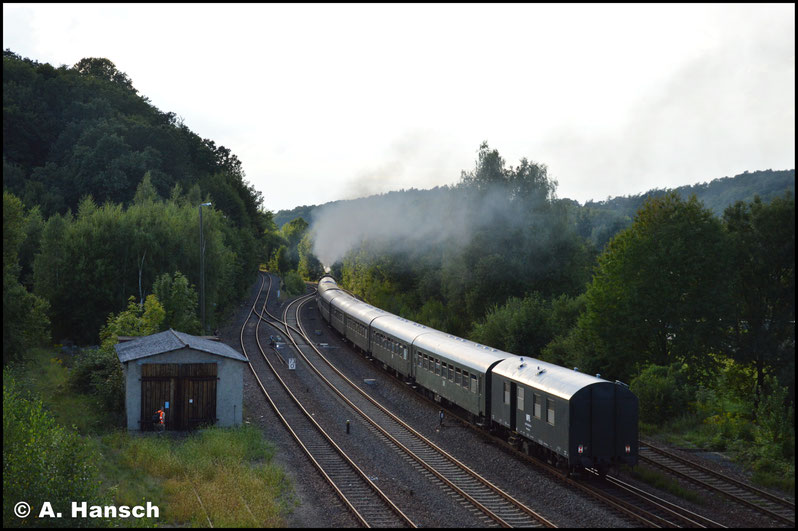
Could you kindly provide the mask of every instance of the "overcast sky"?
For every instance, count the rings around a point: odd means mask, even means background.
[[[176,113],[193,132],[228,148],[241,159],[247,180],[264,194],[264,206],[273,211],[404,188],[426,188],[459,182],[460,171],[473,169],[480,143],[486,141],[513,167],[523,158],[547,165],[550,176],[558,181],[557,196],[583,201],[696,183],[753,170],[795,168],[795,4],[749,5],[680,5],[398,4],[392,5],[114,4],[3,4],[3,48],[40,62],[72,66],[84,57],[106,57],[130,77],[136,89],[162,111]]]

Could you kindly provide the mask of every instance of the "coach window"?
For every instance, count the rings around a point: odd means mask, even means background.
[[[469,385],[469,373],[463,369],[463,373],[462,384],[464,388],[468,389]]]
[[[504,404],[509,405],[510,403],[510,383],[506,381],[504,383],[503,381],[504,400]]]
[[[418,367],[422,367],[423,365],[423,358],[421,353],[419,351],[417,354],[417,365]]]
[[[461,374],[461,370],[458,368],[456,368],[455,371],[455,384],[459,386],[461,385],[462,379]]]
[[[477,384],[477,378],[475,374],[471,374],[471,392],[474,393],[479,393],[479,384]]]
[[[430,370],[429,356],[426,354],[423,355],[424,359],[424,369],[428,371]]]
[[[555,420],[554,401],[550,399],[547,399],[547,422],[552,425],[555,425]]]
[[[447,377],[447,364],[444,362],[442,362],[441,365],[441,375],[443,379],[446,379]]]
[[[440,364],[441,366],[440,360],[436,359],[435,360],[435,374],[440,376],[441,368]]]
[[[450,381],[454,381],[454,367],[450,364],[448,367],[448,378]]]
[[[523,411],[524,409],[524,388],[519,386],[517,389],[517,409]]]
[[[535,418],[541,419],[542,397],[537,394],[533,394],[533,411]]]

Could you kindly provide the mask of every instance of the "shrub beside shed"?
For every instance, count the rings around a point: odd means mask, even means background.
[[[123,368],[127,425],[128,430],[153,430],[152,416],[160,408],[164,407],[166,428],[174,430],[191,429],[202,425],[237,426],[242,422],[243,388],[243,372],[247,358],[224,343],[170,330],[138,338],[114,346]]]

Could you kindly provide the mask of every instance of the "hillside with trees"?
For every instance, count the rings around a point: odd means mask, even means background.
[[[85,58],[72,67],[44,64],[3,51],[3,169],[4,203],[13,202],[13,225],[4,224],[4,237],[12,238],[16,264],[12,275],[28,295],[13,287],[8,305],[32,304],[31,294],[39,298],[39,313],[46,307],[54,341],[70,340],[82,344],[98,343],[98,332],[109,314],[124,310],[131,295],[142,303],[162,275],[180,275],[195,294],[199,283],[199,203],[211,202],[204,210],[207,332],[214,329],[251,282],[252,272],[273,253],[267,235],[276,232],[271,213],[262,208],[262,194],[246,181],[241,162],[230,150],[190,131],[174,113],[160,111],[135,89],[133,81],[106,58]],[[19,346],[4,333],[4,359],[19,357]]]
[[[620,196],[603,200],[591,200],[582,205],[576,201],[565,198],[560,199],[572,210],[571,222],[575,224],[579,234],[601,249],[617,232],[631,224],[635,214],[647,199],[662,196],[674,191],[680,198],[687,200],[693,195],[716,215],[720,216],[726,208],[738,201],[751,202],[757,196],[765,203],[790,191],[795,194],[795,169],[779,171],[771,170],[748,172],[731,177],[725,177],[694,185],[687,185],[674,188],[654,189],[644,193],[631,196]],[[351,208],[359,208],[370,203],[407,194],[417,196],[435,196],[440,189],[447,190],[449,186],[427,190],[413,189],[394,191],[358,199],[335,201],[319,205],[303,205],[290,210],[280,210],[273,217],[278,228],[299,217],[312,224],[323,210],[351,203]]]

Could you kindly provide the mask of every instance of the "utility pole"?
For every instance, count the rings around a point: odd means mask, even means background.
[[[204,254],[205,244],[203,232],[202,211],[202,206],[211,206],[210,202],[199,204],[199,222],[200,244],[200,303],[201,311],[202,335],[206,334],[205,325],[205,300],[204,291],[205,287],[204,274]]]

